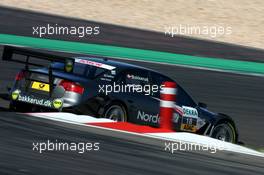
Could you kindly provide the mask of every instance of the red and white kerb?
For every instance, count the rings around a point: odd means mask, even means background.
[[[160,127],[164,129],[168,129],[172,130],[172,119],[174,111],[176,98],[177,88],[177,86],[175,82],[164,82],[160,94]]]

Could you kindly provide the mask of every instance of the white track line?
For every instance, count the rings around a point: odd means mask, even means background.
[[[221,147],[222,150],[251,155],[262,157],[264,157],[264,153],[259,152],[252,149],[248,148],[242,146],[229,143],[218,140],[205,136],[203,136],[195,134],[180,132],[170,133],[146,133],[144,134],[131,132],[108,128],[97,126],[89,125],[89,123],[100,122],[114,122],[114,121],[107,119],[100,119],[89,116],[81,115],[77,115],[69,113],[27,113],[28,115],[36,117],[48,119],[56,121],[59,121],[72,124],[80,125],[90,127],[97,128],[105,130],[114,131],[123,133],[130,134],[147,137],[150,138],[161,139],[166,141],[175,142],[180,142],[197,144],[209,146],[215,146]]]

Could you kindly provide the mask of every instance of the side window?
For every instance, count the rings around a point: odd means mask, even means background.
[[[178,85],[177,88],[177,105],[182,106],[196,107],[196,104],[193,100],[186,92],[182,87]]]

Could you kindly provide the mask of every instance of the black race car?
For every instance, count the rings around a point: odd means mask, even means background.
[[[16,76],[14,84],[10,91],[10,109],[14,111],[26,112],[33,111],[62,111],[80,114],[85,114],[97,117],[109,118],[113,120],[122,121],[126,121],[138,124],[147,125],[155,127],[159,126],[160,91],[162,87],[162,83],[166,81],[176,82],[174,80],[153,70],[138,66],[116,61],[112,61],[105,58],[84,57],[68,58],[24,49],[5,45],[2,59],[8,61],[13,61],[25,64],[25,68],[19,72]],[[233,120],[228,116],[224,114],[211,112],[206,109],[206,104],[200,103],[197,104],[179,84],[177,84],[177,95],[176,108],[181,108],[184,114],[179,114],[176,109],[173,118],[173,126],[176,131],[186,131],[208,136],[229,142],[237,143],[238,139],[238,133]],[[49,64],[41,63],[48,60]]]

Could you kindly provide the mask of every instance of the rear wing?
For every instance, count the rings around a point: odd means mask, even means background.
[[[25,69],[28,70],[28,65],[39,66],[43,66],[43,65],[30,62],[30,58],[32,58],[49,61],[52,62],[59,62],[64,63],[65,67],[64,68],[65,72],[71,73],[73,72],[74,64],[77,63],[88,65],[108,70],[112,70],[116,68],[115,66],[110,65],[99,62],[88,60],[87,59],[75,58],[66,57],[55,55],[39,52],[26,49],[18,47],[8,46],[4,46],[4,50],[3,52],[2,59],[6,61],[11,61],[20,63],[25,64]],[[26,56],[26,60],[23,61],[12,58],[14,54]]]
[[[4,46],[4,48],[2,56],[2,60],[7,61],[15,62],[25,64],[25,66],[24,71],[28,72],[32,72],[29,69],[29,65],[40,67],[45,67],[45,65],[38,63],[41,61],[38,61],[32,62],[31,59],[34,58],[34,60],[43,60],[51,62],[57,62],[64,63],[64,71],[70,73],[74,72],[73,71],[75,60],[74,58],[66,57],[59,56],[50,54],[33,51],[26,49],[18,47],[8,46]],[[54,77],[53,79],[52,69],[51,65],[49,65],[48,70],[50,90],[50,97],[53,89],[53,83]],[[22,59],[17,59],[13,56],[15,55],[26,56]],[[25,78],[29,80],[28,76]]]
[[[29,65],[36,66],[43,66],[43,65],[31,62],[30,63],[31,58],[43,60],[53,62],[60,62],[65,64],[64,70],[67,72],[72,72],[74,67],[75,60],[74,58],[66,57],[55,55],[39,52],[26,49],[18,47],[8,46],[4,46],[4,48],[2,56],[2,60],[7,61],[11,61],[19,63],[25,64],[25,70],[28,70],[29,66]],[[23,60],[13,58],[14,54],[21,55],[27,57]]]

